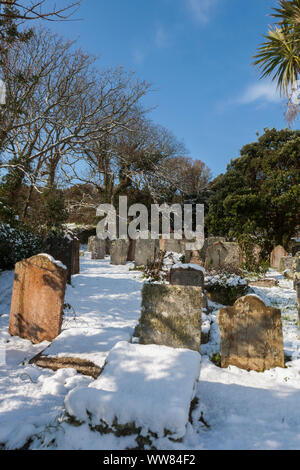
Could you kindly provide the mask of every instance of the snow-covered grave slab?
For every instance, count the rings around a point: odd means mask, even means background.
[[[103,367],[107,354],[115,344],[121,341],[130,341],[132,334],[132,328],[128,327],[119,328],[117,327],[106,327],[95,329],[81,328],[71,328],[64,331],[59,335],[43,353],[40,357],[43,358],[47,357],[66,358],[76,358],[93,362],[96,366]]]
[[[176,440],[183,438],[186,431],[191,403],[195,395],[196,388],[200,373],[200,363],[201,357],[198,352],[182,349],[175,349],[164,346],[131,344],[126,342],[119,342],[109,353],[103,372],[97,380],[91,383],[89,387],[81,388],[71,391],[64,401],[67,413],[81,423],[88,422],[92,429],[104,434],[109,432],[122,435],[122,431],[136,434],[146,442],[151,444],[151,438],[167,436],[171,439]]]

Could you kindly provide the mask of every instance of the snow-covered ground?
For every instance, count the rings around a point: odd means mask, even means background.
[[[222,370],[210,361],[211,354],[219,351],[219,335],[217,323],[217,309],[208,315],[203,315],[206,330],[211,323],[210,343],[202,346],[200,379],[196,393],[198,403],[193,413],[193,423],[188,423],[186,435],[181,443],[171,441],[162,437],[157,439],[155,446],[159,449],[300,449],[300,345],[295,294],[291,283],[272,271],[269,276],[278,276],[279,286],[271,288],[254,288],[255,293],[267,303],[282,309],[285,351],[290,360],[285,369],[275,369],[264,373],[246,372],[234,367]],[[77,374],[72,368],[54,372],[26,363],[49,344],[33,345],[28,341],[8,336],[8,328],[13,272],[0,273],[0,447],[11,449],[26,447],[33,449],[47,448],[72,449],[124,449],[137,446],[133,436],[117,437],[111,434],[102,435],[98,432],[92,431],[87,424],[76,426],[66,422],[64,401],[70,392],[93,385],[94,379]],[[89,359],[101,366],[112,348],[120,341],[128,341],[131,337],[140,314],[142,278],[140,273],[131,270],[132,265],[122,266],[111,266],[108,261],[91,260],[88,253],[81,260],[81,274],[72,277],[72,286],[67,287],[66,302],[72,306],[65,317],[62,334],[55,340],[47,351],[48,355],[73,356]],[[151,402],[144,404],[146,410],[151,406]],[[182,391],[186,385],[182,380]]]

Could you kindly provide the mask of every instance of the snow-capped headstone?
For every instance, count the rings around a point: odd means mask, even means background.
[[[200,372],[200,353],[183,349],[175,349],[162,346],[132,344],[125,342],[120,342],[110,351],[103,371],[99,378],[87,387],[78,387],[69,393],[65,400],[65,407],[68,414],[73,417],[80,423],[88,423],[90,428],[106,435],[110,433],[120,436],[129,434],[136,437],[136,442],[140,444],[155,446],[155,439],[167,437],[173,442],[184,437],[189,419],[191,403],[195,395]]]
[[[221,338],[221,365],[224,369],[231,365],[247,370],[262,371],[277,367],[284,367],[284,355],[281,310],[271,307],[267,307],[261,299],[255,295],[248,295],[238,299],[233,306],[219,310],[218,320]]]
[[[106,252],[106,241],[98,238],[99,237],[95,237],[92,244],[91,259],[100,260],[105,258]]]
[[[204,288],[204,276],[205,272],[204,269],[197,265],[189,264],[176,264],[171,267],[170,273],[170,285],[192,286],[196,286]]]
[[[241,254],[238,243],[218,241],[209,246],[206,251],[205,266],[206,270],[225,268],[240,268],[242,261]]]
[[[119,239],[111,241],[110,253],[111,259],[111,264],[114,265],[125,265],[127,261],[128,252],[129,246],[129,241],[124,239]]]
[[[145,239],[136,239],[135,256],[135,264],[137,267],[142,266],[147,266],[147,264],[152,263],[157,259],[159,252],[159,240]]]
[[[30,258],[17,263],[15,267],[15,273],[11,305],[9,333],[13,336],[18,336],[29,340],[33,343],[39,343],[43,341],[51,341],[60,334],[61,329],[67,274],[66,267],[59,262],[55,261],[51,256],[42,254]]]
[[[200,351],[201,341],[201,333],[203,294],[202,288],[193,286],[181,286],[150,283],[144,285],[142,292],[142,309],[140,321],[135,332],[135,336],[139,336],[141,344],[155,344],[168,346],[178,348],[185,348]]]
[[[275,247],[271,253],[270,258],[270,264],[271,268],[275,269],[279,269],[280,265],[280,261],[282,257],[286,257],[288,253],[286,251],[281,245],[279,245]]]

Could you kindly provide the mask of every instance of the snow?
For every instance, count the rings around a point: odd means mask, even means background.
[[[132,263],[125,266],[111,266],[108,259],[99,261],[90,259],[90,253],[80,259],[82,273],[72,277],[72,286],[67,287],[66,300],[72,307],[65,314],[62,333],[50,346],[47,342],[33,346],[29,341],[8,335],[10,303],[14,272],[0,272],[0,446],[9,449],[21,448],[31,440],[30,449],[101,449],[121,450],[137,447],[134,436],[118,437],[112,434],[103,435],[90,429],[87,422],[75,428],[66,420],[64,403],[67,397],[75,397],[80,390],[90,390],[99,396],[106,392],[114,405],[114,412],[144,420],[148,413],[150,423],[152,407],[156,410],[154,401],[147,393],[147,382],[143,382],[142,376],[151,372],[146,361],[140,360],[131,363],[136,369],[142,364],[140,372],[127,370],[128,375],[126,383],[126,367],[116,344],[126,344],[125,351],[128,355],[131,347],[142,347],[136,343],[127,345],[140,316],[142,276],[139,272],[131,271]],[[267,304],[281,309],[282,315],[285,353],[288,361],[284,369],[273,369],[264,373],[248,372],[232,367],[220,369],[209,359],[220,350],[220,336],[217,321],[217,315],[220,305],[208,301],[208,309],[202,312],[204,332],[210,331],[210,342],[201,346],[200,380],[195,393],[199,403],[192,415],[193,421],[187,424],[183,442],[171,442],[168,438],[161,436],[154,443],[157,449],[185,450],[210,449],[300,449],[300,346],[296,297],[292,282],[273,270],[269,270],[265,277],[277,279],[278,285],[270,288],[252,287],[252,292]],[[97,378],[103,388],[105,379],[106,387],[116,385],[116,392],[95,387],[94,379],[80,375],[75,370],[65,369],[55,372],[28,364],[28,360],[45,349],[44,354],[71,355],[89,359],[100,365],[111,355],[112,361],[104,376]],[[170,384],[176,382],[178,399],[187,393],[185,379],[177,382],[178,373],[191,373],[189,362],[182,371],[176,360],[170,374]],[[173,406],[169,399],[158,422],[161,429],[165,413],[169,416],[168,406]],[[112,378],[116,372],[122,379],[122,389]],[[130,386],[137,406],[130,405]],[[180,430],[170,416],[168,420],[180,434]],[[124,399],[123,404],[113,400],[118,395]],[[166,395],[162,385],[159,390],[164,400]],[[181,260],[178,254],[177,261],[173,258],[170,266]],[[137,386],[141,395],[134,394]],[[154,356],[159,361],[161,353]],[[135,378],[130,383],[130,375]],[[156,405],[160,408],[160,398]],[[147,399],[143,398],[144,389]]]
[[[48,254],[42,253],[43,254],[39,254],[38,256],[42,256],[48,258],[52,263],[61,268],[65,270],[67,270],[67,268],[61,261],[57,260],[55,260],[52,256]]]
[[[201,266],[196,264],[190,263],[177,263],[171,267],[173,268],[171,269],[179,269],[177,268],[186,269],[192,269],[201,271],[205,276],[205,269]]]
[[[189,415],[190,405],[195,393],[195,385],[199,377],[200,369],[200,356],[198,352],[181,349],[175,349],[163,346],[131,344],[127,342],[120,342],[110,352],[103,372],[98,379],[85,388],[80,388],[70,392],[65,401],[67,412],[81,421],[88,422],[88,414],[92,415],[91,422],[94,426],[104,422],[112,426],[116,417],[119,425],[123,425],[134,422],[136,426],[142,428],[141,434],[146,436],[149,430],[163,437],[166,429],[172,433],[172,438],[177,439],[184,436]]]
[[[248,281],[244,278],[235,274],[223,273],[221,274],[215,274],[207,275],[205,278],[205,284],[211,286],[216,284],[222,286],[231,286],[229,287],[246,286]]]

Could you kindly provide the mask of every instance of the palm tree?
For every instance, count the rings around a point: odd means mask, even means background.
[[[279,0],[279,8],[275,8],[271,16],[278,20],[276,24],[269,29],[268,34],[264,36],[266,40],[261,44],[255,57],[254,65],[258,66],[261,70],[261,78],[271,77],[273,81],[276,81],[281,93],[289,97],[289,103],[287,116],[288,120],[294,120],[295,107],[291,101],[291,92],[293,92],[296,82],[300,77],[300,0]],[[296,106],[298,113],[298,103]]]

